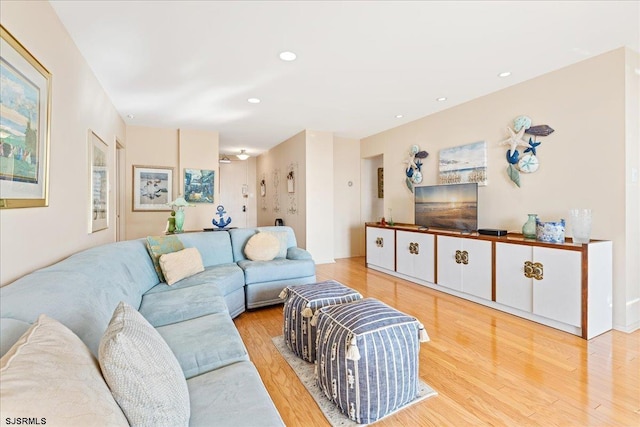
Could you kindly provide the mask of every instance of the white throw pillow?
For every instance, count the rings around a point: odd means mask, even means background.
[[[101,340],[99,350],[99,361],[104,376],[115,398],[132,426],[188,426],[190,414],[190,404],[187,385],[181,368],[173,353],[161,336],[138,311],[124,302],[120,302],[114,313],[107,329]]]
[[[187,248],[179,251],[160,255],[159,261],[165,280],[168,285],[172,285],[178,281],[197,273],[204,271],[204,268],[201,256],[197,248]]]
[[[127,420],[111,394],[101,374],[98,362],[84,343],[74,333],[61,323],[43,314],[19,339],[0,360],[0,419],[4,421],[27,417],[37,419],[39,424],[74,426],[83,426],[94,425],[98,422],[106,426],[128,426]]]
[[[279,252],[280,248],[280,241],[273,235],[268,233],[263,232],[253,235],[247,242],[244,251],[247,258],[253,261],[269,261],[274,259]]]
[[[260,231],[263,233],[272,235],[278,239],[279,243],[279,249],[278,253],[274,258],[286,258],[287,254],[289,234],[287,231]]]

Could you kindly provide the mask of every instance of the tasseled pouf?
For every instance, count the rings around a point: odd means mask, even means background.
[[[334,280],[310,284],[289,286],[282,291],[280,298],[285,299],[284,306],[284,316],[283,337],[288,348],[305,361],[312,362],[316,361],[316,327],[311,322],[314,313],[320,308],[332,305],[347,303],[362,299],[361,294]]]
[[[316,313],[318,343],[317,343],[316,381],[327,397],[338,406],[345,415],[357,423],[368,424],[379,419],[417,398],[419,379],[418,373],[420,342],[429,341],[428,336],[422,324],[415,319],[375,299],[367,298],[353,303],[323,308]]]

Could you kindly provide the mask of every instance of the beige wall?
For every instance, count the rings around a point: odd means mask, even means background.
[[[306,131],[302,131],[283,142],[257,158],[256,167],[256,181],[255,192],[257,196],[257,222],[258,226],[273,225],[276,218],[283,218],[285,225],[293,228],[296,234],[298,245],[303,248],[307,248],[306,235],[306,207],[305,203],[306,193]],[[297,177],[295,177],[295,193],[291,194],[287,193],[287,183],[286,176],[291,165],[297,168]],[[266,182],[266,197],[261,197],[259,183],[263,178]]]
[[[183,172],[185,168],[216,170],[214,198],[218,197],[219,193],[218,166],[218,133],[209,131],[165,129],[134,126],[127,126],[126,162],[126,187],[131,197],[127,198],[126,213],[126,238],[131,239],[155,235],[164,232],[170,211],[151,212],[145,211],[133,211],[133,198],[132,191],[133,165],[169,167],[173,168],[173,192],[174,198],[183,193]],[[185,230],[193,230],[211,227],[211,220],[214,216],[217,203],[211,204],[197,204],[193,207],[185,208]]]
[[[364,139],[361,148],[362,158],[383,154],[385,173],[385,212],[392,207],[395,221],[413,223],[413,196],[404,183],[404,160],[411,144],[417,144],[430,153],[423,166],[424,185],[437,183],[439,149],[485,140],[488,147],[489,185],[479,188],[479,228],[501,228],[519,232],[529,213],[536,213],[544,220],[567,218],[569,209],[575,207],[592,208],[594,213],[592,238],[614,241],[614,323],[618,329],[627,329],[626,313],[627,288],[637,289],[637,281],[627,275],[626,264],[640,260],[637,241],[627,244],[628,232],[626,221],[634,213],[626,211],[625,160],[627,153],[638,152],[638,140],[625,130],[625,49],[619,49],[599,56]],[[506,129],[519,114],[531,117],[534,125],[547,124],[555,129],[555,133],[541,139],[538,155],[541,165],[537,173],[522,176],[522,188],[516,187],[506,175],[505,147],[497,144],[507,136]],[[635,189],[637,198],[637,187],[629,186],[629,193]]]
[[[36,58],[52,73],[52,88],[49,184],[49,207],[0,210],[0,284],[4,285],[26,273],[57,261],[81,249],[115,241],[115,156],[116,138],[124,142],[126,134],[125,125],[48,2],[15,2],[1,1],[0,6],[0,22]],[[109,180],[109,229],[89,234],[90,208],[88,153],[88,135],[90,129],[108,144]]]
[[[334,198],[334,232],[333,236],[334,246],[334,258],[343,258],[364,255],[364,227],[361,220],[360,196],[361,192],[360,161],[360,140],[334,137],[333,152],[334,182],[333,190]]]
[[[312,254],[317,264],[334,262],[334,244],[332,230],[334,230],[334,160],[333,149],[334,145],[333,134],[329,132],[314,131],[308,130],[306,141],[306,189],[306,247]]]
[[[629,331],[640,328],[640,262],[637,261],[640,257],[640,186],[639,182],[640,164],[640,55],[627,49],[626,53],[625,82],[627,87],[626,94],[626,151],[625,155],[626,161],[626,228],[627,239],[626,254],[626,281],[627,285],[625,295],[623,300],[626,305],[626,314],[625,321],[620,323],[626,326]]]

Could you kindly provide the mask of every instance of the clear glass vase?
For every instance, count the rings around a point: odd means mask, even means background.
[[[532,239],[536,239],[536,224],[537,214],[528,214],[528,219],[524,224],[522,228],[522,233],[524,237],[525,238]]]
[[[572,236],[573,243],[578,244],[582,244],[589,243],[592,224],[592,213],[591,209],[570,209]]]

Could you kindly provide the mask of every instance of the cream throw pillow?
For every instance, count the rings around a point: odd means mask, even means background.
[[[127,420],[111,394],[103,378],[97,361],[85,344],[70,330],[59,322],[43,314],[35,322],[0,360],[0,420],[28,417],[39,419],[39,424],[73,426],[87,426],[97,424],[108,426],[128,426]]]
[[[178,281],[197,273],[204,271],[204,268],[201,256],[197,248],[187,248],[179,251],[160,255],[159,261],[165,280],[168,285],[172,285]]]
[[[278,255],[280,248],[280,242],[274,235],[265,232],[261,232],[252,236],[246,243],[244,251],[247,258],[253,261],[269,261],[274,259]]]
[[[173,353],[161,336],[138,311],[124,302],[120,302],[99,345],[99,360],[102,371],[114,397],[132,426],[187,426],[190,418],[190,404],[187,384],[181,368]]]
[[[278,239],[279,243],[279,249],[278,253],[274,258],[286,258],[287,256],[288,243],[289,233],[286,231],[260,231],[263,233],[272,235]]]

